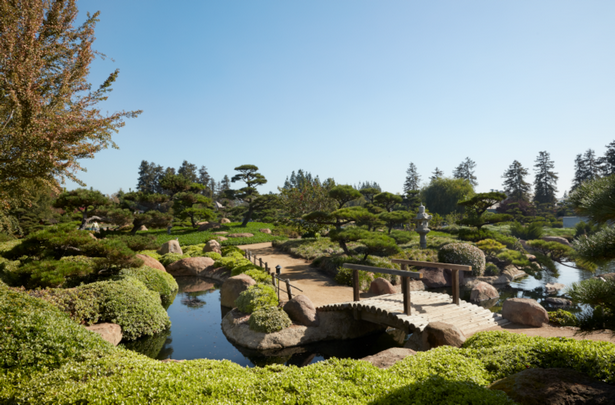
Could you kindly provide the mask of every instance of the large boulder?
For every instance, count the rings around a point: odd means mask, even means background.
[[[215,262],[212,258],[206,257],[191,257],[189,258],[185,258],[168,265],[166,269],[172,276],[200,276],[207,277],[209,271],[213,270],[213,266]]]
[[[489,387],[490,389],[504,391],[509,398],[520,404],[553,405],[576,404],[615,404],[615,386],[591,378],[572,369],[558,368],[547,369],[529,368],[493,383]]]
[[[491,285],[485,282],[479,282],[472,288],[470,300],[473,302],[479,302],[491,300],[499,297],[498,291]]]
[[[615,280],[615,273],[606,273],[593,277],[596,278],[597,278],[605,280]]]
[[[572,246],[571,244],[566,238],[557,236],[544,236],[542,239],[548,242],[555,242],[568,246]]]
[[[290,319],[302,325],[309,326],[319,326],[319,321],[315,307],[311,300],[306,295],[298,295],[286,303],[283,308],[285,312],[289,315]]]
[[[251,233],[235,233],[233,234],[228,234],[227,236],[230,238],[236,238],[245,237],[247,238],[255,236]]]
[[[563,307],[567,307],[572,306],[573,302],[570,300],[565,298],[557,297],[547,297],[545,300],[546,303],[551,305],[554,306]]]
[[[395,288],[388,280],[379,277],[374,280],[371,283],[368,293],[375,295],[395,294],[396,292]]]
[[[163,255],[167,253],[176,253],[182,255],[183,253],[178,240],[171,240],[169,241],[164,243],[161,247],[157,252],[158,253]]]
[[[142,260],[143,260],[145,266],[146,266],[157,269],[161,271],[166,272],[166,270],[164,266],[157,260],[147,255],[141,254],[137,254],[136,257]]]
[[[251,285],[255,285],[256,281],[249,276],[244,274],[240,274],[229,278],[223,283],[220,289],[220,297],[221,305],[227,307],[232,308],[236,307],[235,301],[243,291],[247,290]]]
[[[538,327],[541,327],[548,324],[549,320],[547,311],[535,300],[527,298],[509,298],[504,303],[502,309],[502,316],[506,319],[514,323]]]
[[[464,343],[466,339],[463,333],[454,325],[443,322],[436,321],[428,324],[422,332],[415,332],[404,346],[404,347],[413,349],[414,350],[426,351],[440,346],[447,345],[456,347],[460,347]]]
[[[221,254],[221,246],[219,242],[215,240],[211,240],[207,242],[203,248],[203,252],[212,252],[216,253]]]
[[[408,289],[411,291],[425,291],[425,285],[422,280],[410,280],[409,285],[410,288]]]
[[[148,229],[145,225],[141,225],[138,229],[138,231],[148,231]]]
[[[411,355],[417,354],[415,351],[407,348],[396,347],[392,347],[373,355],[362,358],[361,360],[366,361],[379,368],[385,369],[390,367],[399,361]]]
[[[221,224],[224,224],[231,223],[230,219],[226,218],[222,218],[220,221]]]
[[[115,346],[117,346],[122,339],[122,333],[121,326],[117,324],[111,323],[101,323],[89,326],[85,326],[86,329],[92,332],[99,334],[102,338]]]
[[[422,281],[427,288],[434,288],[447,287],[452,286],[452,271],[449,269],[425,268],[420,271],[423,275]],[[459,271],[458,274],[460,285],[463,285],[465,281],[464,271]]]
[[[211,223],[207,222],[200,225],[199,224],[198,230],[199,232],[203,231],[207,231],[211,229],[216,229],[220,227],[220,224],[218,223]]]
[[[549,294],[556,294],[556,293],[566,287],[565,286],[565,285],[561,283],[547,283],[544,288],[548,295]]]

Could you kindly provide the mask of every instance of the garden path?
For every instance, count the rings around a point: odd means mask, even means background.
[[[276,265],[282,266],[282,276],[289,279],[292,284],[303,290],[302,294],[308,296],[317,307],[325,305],[352,301],[353,297],[352,287],[338,285],[334,279],[324,274],[317,269],[309,266],[310,261],[300,258],[296,258],[272,247],[271,242],[237,246],[242,249],[248,249],[269,264],[273,269]],[[608,331],[601,331],[580,335],[574,327],[545,326],[540,328],[527,327],[510,323],[503,327],[495,326],[485,330],[505,330],[515,333],[521,333],[530,336],[555,337],[566,337],[581,340],[585,339],[610,342],[615,344],[615,337]],[[361,298],[368,298],[372,296],[362,292]],[[283,301],[287,300],[286,295],[280,297]],[[294,289],[292,295],[298,295]],[[401,286],[396,286],[399,290]]]

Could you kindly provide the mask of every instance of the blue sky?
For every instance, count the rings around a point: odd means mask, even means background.
[[[145,110],[140,117],[130,120],[113,138],[121,150],[108,149],[81,163],[88,171],[78,176],[88,185],[107,194],[136,187],[139,163],[143,160],[177,168],[185,160],[206,168],[217,181],[234,174],[234,166],[255,164],[269,181],[260,192],[276,191],[291,171],[301,169],[345,185],[375,180],[388,192],[402,192],[408,164],[414,162],[425,182],[437,166],[448,176],[468,156],[477,163],[478,191],[502,188],[502,174],[515,159],[531,170],[539,151],[549,151],[559,177],[559,195],[571,187],[575,156],[590,148],[603,155],[607,144],[615,140],[615,1],[409,1],[338,0],[330,1],[159,1],[79,0],[80,14],[101,10],[94,48],[112,58],[93,62],[90,79],[96,87],[116,68],[121,72],[108,101],[102,105],[103,111]],[[69,181],[67,189],[78,187]]]

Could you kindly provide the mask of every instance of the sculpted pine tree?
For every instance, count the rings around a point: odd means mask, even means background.
[[[418,190],[420,187],[420,176],[414,163],[410,163],[406,173],[407,173],[406,179],[404,185],[404,193],[407,194],[411,191]]]
[[[247,185],[239,190],[232,190],[231,196],[248,204],[248,209],[245,215],[241,226],[246,226],[255,210],[259,210],[260,204],[256,204],[259,194],[255,187],[268,183],[266,179],[262,174],[258,173],[258,167],[254,165],[243,165],[233,169],[240,172],[231,178],[231,182],[242,181]]]
[[[78,210],[82,213],[82,220],[80,229],[85,229],[88,224],[92,219],[92,212],[98,208],[110,205],[111,201],[99,191],[81,188],[70,191],[61,193],[53,204],[54,207],[63,209],[68,212]]]
[[[541,204],[554,204],[556,201],[556,195],[557,189],[556,185],[558,178],[557,173],[553,172],[554,166],[554,162],[550,158],[549,152],[541,151],[536,159],[534,167],[535,168],[534,193],[534,202]]]
[[[477,164],[468,157],[456,167],[453,173],[453,177],[457,179],[466,179],[474,188],[478,185],[476,176],[474,174],[474,169]]]
[[[137,116],[141,111],[123,111],[104,116],[96,106],[100,102],[106,100],[118,75],[117,69],[94,91],[87,79],[90,66],[96,54],[92,47],[98,13],[88,17],[81,26],[75,27],[78,11],[74,0],[43,1],[39,0],[0,1],[0,199],[6,206],[12,202],[27,199],[33,183],[46,184],[58,189],[58,179],[68,178],[82,185],[76,174],[81,168],[78,160],[94,157],[95,153],[110,146],[117,148],[110,136],[124,125],[124,119]]]
[[[525,181],[525,178],[528,174],[528,170],[523,167],[520,162],[515,160],[509,167],[502,176],[505,180],[503,184],[505,192],[508,196],[514,200],[518,200],[529,201],[529,194],[531,189],[531,185]]]

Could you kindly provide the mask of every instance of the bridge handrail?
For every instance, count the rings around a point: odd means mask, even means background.
[[[417,261],[398,259],[391,259],[392,263],[400,264],[404,264],[412,266],[421,266],[426,267],[447,269],[465,271],[472,271],[472,266],[466,265],[448,264],[450,263],[433,262]]]
[[[370,266],[348,263],[344,263],[343,267],[348,269],[357,270],[387,274],[396,275],[403,277],[409,277],[415,279],[420,279],[423,277],[423,273],[402,270],[382,268]]]

